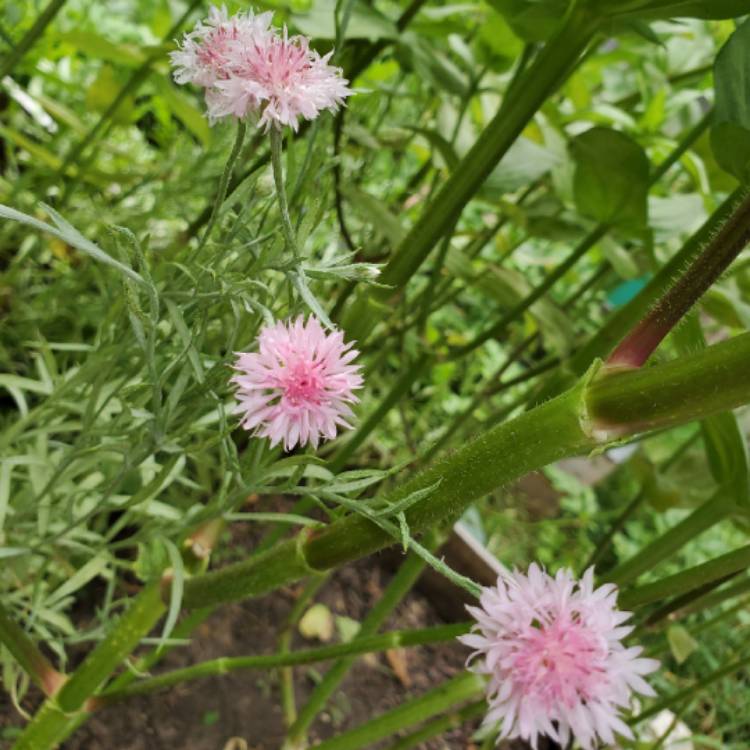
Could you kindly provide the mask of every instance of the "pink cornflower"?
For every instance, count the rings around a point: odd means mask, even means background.
[[[341,75],[341,69],[328,64],[332,51],[322,57],[309,47],[309,41],[303,36],[288,36],[285,28],[281,34],[271,26],[271,12],[257,15],[250,12],[229,17],[225,8],[211,7],[209,18],[184,37],[179,49],[170,55],[177,83],[193,83],[204,88],[210,122],[229,116],[238,118],[253,117],[264,127],[290,125],[296,132],[301,117],[312,121],[323,110],[336,110],[352,92]]]
[[[272,447],[282,441],[286,450],[309,442],[316,448],[320,440],[335,438],[338,426],[352,428],[347,419],[353,416],[349,404],[359,401],[353,391],[363,386],[358,365],[350,364],[359,353],[346,344],[340,331],[326,333],[317,319],[311,316],[306,323],[300,315],[294,322],[267,324],[258,335],[258,353],[239,353],[235,366],[237,373],[231,380],[237,387],[238,405],[236,411],[242,415],[241,426],[259,436],[270,438]]]
[[[518,571],[502,572],[495,587],[484,588],[480,599],[481,607],[467,607],[477,622],[472,633],[459,639],[474,650],[469,660],[471,670],[489,676],[487,691],[489,710],[484,722],[486,726],[500,725],[500,739],[520,737],[536,747],[540,735],[546,735],[565,747],[572,735],[587,750],[593,748],[598,739],[607,744],[614,743],[616,733],[632,739],[632,732],[620,717],[621,711],[629,706],[632,692],[654,696],[654,692],[641,677],[657,669],[659,661],[640,657],[641,647],[624,648],[622,640],[633,628],[622,625],[631,615],[616,608],[617,588],[611,583],[594,589],[593,567],[578,582],[570,570],[560,570],[554,578],[532,563],[526,575]]]

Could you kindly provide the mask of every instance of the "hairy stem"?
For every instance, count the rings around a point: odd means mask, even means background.
[[[687,422],[730,409],[750,401],[750,381],[744,376],[750,359],[750,333],[708,348],[690,357],[641,370],[608,372],[592,379],[589,375],[568,392],[490,430],[408,481],[401,482],[385,501],[394,505],[417,492],[430,490],[429,494],[405,510],[405,521],[412,535],[457,517],[474,500],[524,474],[562,458],[585,453],[613,439]],[[262,593],[299,578],[313,570],[327,570],[393,544],[391,535],[363,515],[352,514],[310,535],[309,530],[297,539],[279,544],[259,556],[186,581],[184,603],[190,608]]]
[[[639,367],[643,365],[666,336],[728,267],[750,241],[750,193],[745,193],[724,225],[676,282],[616,348],[607,361],[608,366]]]

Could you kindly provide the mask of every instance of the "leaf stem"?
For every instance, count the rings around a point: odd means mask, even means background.
[[[375,653],[393,648],[417,646],[448,641],[468,632],[471,622],[437,626],[423,629],[392,631],[383,634],[357,638],[353,641],[310,649],[240,657],[224,657],[203,662],[135,682],[122,688],[105,691],[97,700],[97,706],[104,706],[138,695],[146,694],[190,681],[228,673],[240,670],[282,668],[305,665],[343,657],[353,657],[368,653]]]
[[[194,254],[196,254],[205,246],[216,223],[222,206],[226,197],[228,184],[232,174],[244,140],[246,131],[246,125],[244,121],[240,119],[237,122],[237,130],[235,140],[231,151],[221,176],[216,194],[214,203],[208,223]]]
[[[296,241],[296,234],[292,224],[289,212],[283,170],[282,158],[283,152],[283,137],[282,132],[278,127],[272,126],[270,130],[271,156],[272,169],[284,238],[287,250],[295,261],[300,260]]]

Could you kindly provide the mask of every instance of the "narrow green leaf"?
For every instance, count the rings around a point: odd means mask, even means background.
[[[62,218],[55,210],[41,203],[53,219],[63,230],[55,228],[31,216],[4,205],[0,204],[0,217],[15,221],[52,235],[73,246],[98,261],[115,268],[137,282],[145,283],[140,275],[127,266],[113,258],[96,245],[87,239],[66,222]]]
[[[744,183],[750,183],[750,19],[733,33],[718,55],[714,67],[715,97],[715,111],[714,122],[711,132],[711,144],[716,159],[720,166]],[[750,8],[746,2],[744,13],[750,12]]]

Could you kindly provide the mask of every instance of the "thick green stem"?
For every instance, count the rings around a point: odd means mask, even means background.
[[[396,607],[415,584],[425,567],[425,562],[416,554],[410,553],[379,600],[364,620],[356,637],[349,645],[354,648],[361,647],[379,630]],[[314,719],[327,703],[348,672],[354,661],[354,652],[350,652],[333,664],[313,692],[305,706],[301,709],[297,720],[289,730],[284,747],[292,748],[302,744],[305,736]]]
[[[94,649],[58,692],[55,698],[47,701],[37,713],[14,745],[12,750],[42,750],[53,747],[66,735],[71,724],[75,724],[76,713],[86,710],[86,703],[135,648],[143,637],[150,631],[166,610],[161,597],[161,582],[155,582],[145,587],[131,603],[128,609],[113,626],[110,632]]]
[[[240,153],[246,132],[246,123],[242,120],[238,120],[235,140],[231,151],[221,176],[214,203],[207,226],[199,243],[196,252],[200,250],[205,246],[216,223],[226,196],[228,184],[234,169],[235,164]]]
[[[0,66],[0,81],[6,76],[11,74],[15,66],[28,51],[44,32],[46,28],[52,21],[65,4],[66,0],[51,0],[21,40],[16,44]]]
[[[616,348],[607,361],[608,366],[641,367],[661,342],[701,297],[722,274],[750,241],[750,194],[745,194],[728,219],[707,246],[667,292]]]
[[[299,258],[295,233],[289,213],[283,170],[282,158],[283,154],[283,136],[281,130],[276,126],[270,128],[271,156],[272,170],[281,220],[282,230],[287,250],[295,261]]]
[[[0,641],[9,651],[37,686],[41,688],[46,695],[54,695],[65,680],[65,676],[58,672],[41,652],[23,629],[0,606]]]
[[[383,284],[400,289],[411,278],[443,236],[452,229],[464,209],[540,107],[562,83],[596,32],[596,21],[582,10],[574,9],[560,33],[547,44],[532,65],[525,71],[512,97],[506,97],[498,112],[425,210],[420,218],[395,250],[380,279]],[[344,320],[348,336],[362,342],[367,338],[378,318],[369,313],[371,295],[382,300],[394,292],[391,290],[370,291],[355,300]]]
[[[359,656],[368,653],[376,653],[389,649],[424,645],[449,641],[467,632],[472,625],[468,622],[420,629],[397,631],[357,638],[353,641],[312,649],[263,655],[218,658],[135,682],[123,688],[107,690],[95,701],[98,708],[133,696],[146,694],[190,681],[229,673],[240,670],[283,668],[305,665],[338,658]]]
[[[314,750],[360,750],[409,726],[444,712],[465,701],[475,698],[483,692],[484,680],[478,675],[471,673],[464,673],[422,696],[407,702],[363,725],[314,746]]]
[[[747,378],[742,375],[750,364],[750,334],[744,334],[703,350],[694,357],[685,357],[657,366],[636,370],[614,370],[596,380],[596,387],[591,388],[588,401],[592,430],[603,442],[617,437],[679,424],[735,408],[744,403],[750,390]]]
[[[525,474],[562,458],[589,452],[615,438],[684,423],[736,407],[750,401],[750,381],[744,375],[750,362],[750,334],[746,334],[701,351],[694,356],[640,370],[612,372],[592,379],[587,377],[569,391],[485,433],[395,489],[386,499],[394,504],[419,491],[431,488],[430,494],[409,507],[404,516],[412,535],[457,517],[472,501]],[[262,555],[186,581],[184,595],[185,606],[194,607],[256,595],[302,577],[312,571],[332,568],[393,544],[391,535],[360,514],[352,514],[316,533],[277,545]]]

